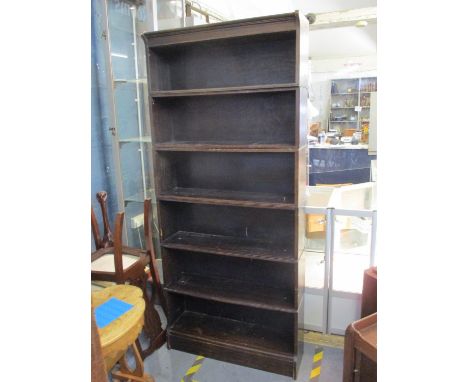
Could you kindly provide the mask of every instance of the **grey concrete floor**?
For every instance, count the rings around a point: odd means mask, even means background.
[[[241,366],[206,358],[198,372],[193,377],[193,381],[202,382],[248,382],[252,381],[259,382],[293,382],[292,378]],[[156,382],[180,382],[186,372],[192,365],[195,360],[196,355],[191,354],[175,350],[168,350],[165,345],[145,360],[145,371],[153,376]],[[340,382],[342,377],[343,349],[324,347],[324,355],[322,360],[321,373],[318,381],[323,382]],[[314,354],[316,345],[306,343],[304,349],[304,355],[299,370],[297,382],[304,382],[309,380],[309,376],[312,368]]]

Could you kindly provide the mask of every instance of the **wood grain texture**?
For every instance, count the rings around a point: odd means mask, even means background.
[[[254,35],[265,34],[287,31],[295,31],[297,28],[297,19],[299,16],[298,12],[291,13],[237,20],[199,26],[174,29],[161,31],[149,32],[142,35],[146,43],[147,47],[153,47],[178,44],[193,42]]]
[[[187,28],[147,33],[143,36],[146,45],[149,93],[159,224],[168,311],[168,347],[295,377],[304,350],[298,328],[303,320],[304,259],[302,255],[305,230],[305,218],[301,212],[306,183],[305,175],[307,114],[308,36],[307,20],[297,12],[293,13]]]
[[[250,85],[236,86],[216,87],[198,88],[174,90],[154,90],[150,91],[150,96],[155,99],[160,98],[166,98],[198,96],[233,95],[245,95],[257,93],[272,93],[290,91],[296,90],[298,86],[294,83],[286,83],[284,84]]]
[[[96,250],[102,248],[100,233],[99,226],[93,209],[91,206],[91,220],[92,232]]]
[[[292,291],[252,284],[243,281],[224,278],[209,277],[196,275],[182,274],[179,280],[165,287],[166,291],[210,300],[268,309],[295,313]]]
[[[105,191],[101,191],[96,194],[96,197],[101,208],[104,227],[104,232],[103,236],[100,241],[100,248],[104,248],[113,246],[113,238],[108,217],[107,208],[107,194]]]
[[[146,249],[146,257],[150,265],[150,271],[152,279],[152,289],[153,287],[151,302],[153,304],[157,302],[161,305],[165,314],[167,315],[167,305],[164,294],[162,288],[157,266],[156,263],[156,258],[155,251],[153,243],[153,229],[152,231],[153,217],[152,203],[151,199],[145,199],[144,204],[144,230]],[[159,301],[155,301],[157,296]]]
[[[104,358],[103,358],[101,345],[98,331],[95,319],[93,308],[91,308],[91,382],[106,382],[108,381],[106,373]]]
[[[166,200],[194,202],[216,204],[255,206],[266,208],[284,208],[294,209],[295,204],[294,189],[294,176],[295,170],[294,153],[262,153],[210,152],[161,152],[156,155],[158,181],[157,191],[159,200]]]
[[[232,94],[207,94],[206,90],[197,96],[184,93],[185,97],[155,98],[152,107],[155,123],[160,126],[155,133],[155,143],[180,143],[199,145],[203,143],[242,145],[256,145],[260,147],[270,145],[295,146],[295,132],[294,127],[296,119],[295,111],[296,93],[295,88],[288,88],[283,91],[273,88],[263,92]]]
[[[207,253],[223,256],[228,256],[277,262],[292,263],[296,262],[291,250],[278,244],[259,240],[220,235],[216,235],[193,232],[178,231],[162,242],[162,247],[172,249],[176,249]]]
[[[248,343],[243,347],[232,347],[229,343],[217,342],[213,342],[201,337],[195,337],[186,336],[182,333],[171,333],[168,338],[168,347],[195,354],[200,354],[210,358],[225,362],[229,362],[278,374],[295,377],[296,374],[295,359],[292,355],[288,356],[271,352],[256,352]]]
[[[288,356],[292,356],[292,343],[284,334],[279,331],[275,331],[268,327],[225,318],[206,315],[199,313],[187,311],[179,318],[175,324],[171,326],[170,334],[178,334],[188,337],[205,339],[206,341],[229,345],[234,348],[246,348],[255,349],[260,352],[281,354]]]
[[[115,285],[100,291],[92,293],[92,306],[97,307],[112,297],[127,302],[133,306],[130,310],[101,329],[97,329],[101,342],[101,351],[104,356],[107,372],[111,371],[113,378],[119,380],[140,382],[148,382],[153,381],[152,377],[144,373],[144,367],[143,360],[135,343],[143,326],[143,320],[145,309],[145,304],[142,291],[134,286],[124,285]],[[127,362],[126,353],[129,348],[133,351],[135,363],[135,367],[131,368]],[[112,370],[117,362],[119,365],[117,369]],[[104,373],[104,381],[108,380]]]
[[[174,91],[192,89],[220,89],[232,87],[258,87],[264,85],[278,85],[289,86],[295,83],[295,32],[283,32],[276,34],[265,34],[252,37],[240,37],[236,38],[205,41],[194,44],[175,45],[150,49],[150,54],[157,58],[158,65],[150,63],[151,82],[149,82],[151,92],[158,91]]]
[[[153,146],[156,151],[190,151],[213,152],[295,152],[295,146],[278,144],[243,143],[238,141],[232,141],[224,140],[222,141],[212,141],[214,142],[202,141],[193,142],[185,141],[174,141],[162,143],[155,143]]]
[[[142,291],[138,288],[132,286],[122,285],[117,285],[92,293],[92,306],[96,308],[108,300],[113,297],[133,305],[130,310],[104,327],[98,330],[102,349],[102,354],[105,360],[106,368],[108,372],[122,356],[128,348],[137,338],[142,329],[144,320],[145,303],[142,297]]]
[[[200,204],[159,201],[160,224],[162,231],[161,239],[162,243],[177,232],[189,232],[205,235],[204,239],[208,240],[207,245],[212,247],[219,239],[222,250],[224,244],[228,246],[228,250],[235,251],[239,248],[245,254],[251,248],[254,255],[264,253],[268,255],[273,253],[277,256],[291,254],[292,258],[296,258],[294,238],[295,231],[294,226],[296,215],[294,210],[275,209],[234,206]],[[234,239],[238,239],[237,248]]]
[[[346,330],[344,350],[343,382],[353,382],[357,380],[367,382],[376,381],[377,345],[377,312],[350,324]],[[374,363],[374,367],[368,368],[369,361]],[[366,357],[366,361],[363,366],[362,357]]]
[[[165,263],[167,273],[172,276],[166,281],[166,291],[183,294],[210,300],[273,310],[283,311],[294,313],[297,309],[295,302],[294,284],[295,280],[293,271],[295,267],[294,263],[287,264],[260,260],[245,261],[245,259],[233,257],[226,258],[217,255],[176,250],[169,250],[164,252],[163,259]],[[259,274],[269,274],[268,279],[259,278]]]
[[[363,318],[376,312],[377,312],[377,267],[371,267],[364,272],[363,283],[362,297],[361,312],[361,318]]]

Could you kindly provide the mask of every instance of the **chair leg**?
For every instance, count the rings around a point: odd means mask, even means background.
[[[157,269],[155,252],[153,243],[152,226],[153,217],[151,199],[145,199],[144,204],[144,228],[146,248],[147,254],[150,258],[150,269],[152,277],[153,282],[152,295],[152,300],[154,301],[157,294],[160,303],[166,316],[167,316],[167,306],[166,302],[165,297],[162,290],[160,280]]]
[[[149,265],[150,271],[152,278],[152,293],[151,300],[153,304],[157,302],[162,308],[167,318],[167,303],[158,277],[156,263],[152,255]],[[156,301],[156,297],[158,298]]]
[[[166,340],[166,330],[162,329],[161,321],[158,313],[148,296],[146,285],[147,279],[146,272],[139,280],[130,280],[131,284],[141,288],[143,292],[143,297],[145,301],[144,324],[143,329],[143,333],[149,340],[149,344],[146,349],[142,349],[140,341],[137,341],[136,345],[143,359],[144,359],[162,346]]]

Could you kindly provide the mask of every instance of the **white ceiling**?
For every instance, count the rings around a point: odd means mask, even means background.
[[[199,3],[214,9],[229,20],[290,12],[298,10],[305,14],[310,13],[317,13],[377,6],[377,0],[234,0],[200,0]],[[364,28],[348,27],[310,31],[310,56],[315,59],[320,58],[329,58],[355,56],[364,56],[375,55],[377,50],[377,24],[371,24]]]
[[[377,50],[377,24],[370,24],[364,28],[351,27],[333,28],[329,29],[315,30],[310,32],[310,57],[314,59],[319,58],[331,58],[347,56],[360,56],[375,55]]]
[[[211,7],[229,19],[236,19],[268,15],[291,12],[299,9],[303,14],[310,13],[318,13],[341,10],[369,7],[378,5],[376,0],[234,0],[200,0],[199,3]]]

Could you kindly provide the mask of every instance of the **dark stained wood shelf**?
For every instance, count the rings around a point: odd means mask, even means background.
[[[154,143],[168,143],[213,144],[242,146],[249,145],[262,147],[264,145],[297,146],[295,128],[296,123],[295,106],[301,92],[298,88],[286,91],[250,92],[246,94],[239,93],[229,94],[213,94],[200,97],[196,96],[178,97],[165,97],[153,99],[152,108],[154,119],[153,123],[160,127],[155,131]]]
[[[248,143],[244,142],[205,142],[176,141],[172,142],[156,143],[154,145],[155,150],[160,151],[203,151],[236,152],[293,152],[298,149],[294,145],[278,144]]]
[[[293,290],[289,291],[258,284],[252,284],[238,280],[228,279],[216,277],[208,277],[196,275],[182,274],[180,278],[175,282],[170,284],[165,287],[165,291],[216,301],[278,311],[293,313],[295,312],[294,305]]]
[[[270,354],[273,353],[279,356],[288,357],[294,357],[292,342],[282,331],[256,324],[209,315],[196,312],[185,311],[168,330],[169,334],[183,336],[225,346],[229,348],[246,349],[254,349],[258,352]]]
[[[278,262],[293,263],[298,262],[294,258],[291,250],[274,243],[269,243],[251,239],[201,233],[178,231],[162,242],[161,247],[207,253],[219,255]]]
[[[176,187],[170,191],[160,192],[158,195],[159,200],[209,204],[254,207],[261,208],[284,209],[295,209],[293,195],[282,195],[266,193],[242,191],[230,190],[218,190],[195,188],[190,188]]]
[[[153,98],[173,97],[194,96],[204,96],[220,94],[244,94],[264,92],[270,92],[291,91],[298,87],[299,85],[295,83],[289,83],[285,84],[277,84],[242,86],[234,86],[228,87],[192,89],[174,90],[167,90],[151,91],[150,93]]]
[[[303,216],[298,206],[305,197],[307,144],[307,105],[309,22],[303,14],[293,13],[142,34],[146,46],[152,148],[162,264],[167,295],[167,348],[188,352],[296,378],[303,352],[297,326],[303,321],[304,262],[301,257],[303,249]]]

